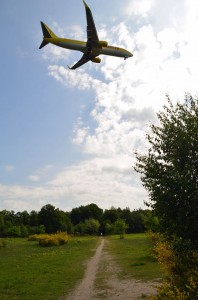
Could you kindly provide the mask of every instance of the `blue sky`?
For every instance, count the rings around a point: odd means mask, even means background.
[[[134,151],[146,151],[145,132],[149,130],[149,122],[156,122],[156,114],[165,103],[165,93],[169,93],[173,101],[183,100],[185,91],[197,96],[198,54],[198,5],[196,0],[177,0],[173,1],[149,0],[127,0],[101,1],[87,0],[94,17],[100,40],[106,40],[111,44],[124,47],[135,55],[126,61],[120,58],[102,56],[101,64],[88,63],[75,71],[68,70],[66,65],[72,65],[81,57],[81,53],[67,50],[49,45],[42,49],[38,49],[42,40],[40,21],[44,21],[56,34],[65,37],[86,40],[86,20],[84,7],[81,0],[67,1],[44,0],[40,1],[30,0],[2,0],[0,14],[1,41],[0,70],[0,143],[1,147],[0,164],[0,208],[17,211],[39,209],[45,204],[50,203],[64,210],[94,202],[102,208],[117,207],[143,208],[147,195],[140,182],[139,175],[134,172],[132,166],[135,160]]]

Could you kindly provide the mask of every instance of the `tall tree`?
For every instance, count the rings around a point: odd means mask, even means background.
[[[188,281],[188,271],[192,273],[192,265],[193,257],[197,257],[198,243],[198,236],[197,232],[198,224],[198,132],[198,99],[186,93],[184,105],[178,102],[174,107],[168,96],[168,103],[162,112],[158,113],[159,125],[151,125],[151,134],[146,135],[150,146],[146,155],[136,154],[137,160],[135,169],[140,173],[142,181],[149,194],[150,200],[148,204],[153,208],[159,220],[159,229],[167,241],[171,242],[171,247],[177,260],[177,270],[178,274],[176,280],[179,286],[188,289],[185,285],[191,285]],[[184,299],[195,299],[192,292],[190,297]],[[187,269],[183,269],[185,264]]]
[[[60,220],[58,215],[58,211],[53,205],[49,204],[48,204],[44,206],[43,206],[40,211],[38,215],[39,217],[39,221],[40,225],[44,225],[47,233],[52,233],[57,231],[60,230]]]
[[[91,218],[96,220],[101,221],[103,213],[103,210],[97,206],[98,205],[92,203],[92,204],[87,205],[85,206],[81,206],[77,208],[73,208],[70,214],[72,223],[75,225],[85,221],[86,219],[90,219]]]

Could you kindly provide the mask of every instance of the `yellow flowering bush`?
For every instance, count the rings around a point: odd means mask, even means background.
[[[57,246],[67,244],[69,240],[69,236],[64,232],[58,232],[54,234],[42,234],[29,236],[28,240],[31,241],[38,241],[39,245],[43,247]]]
[[[162,285],[158,289],[158,295],[150,298],[150,300],[194,300],[198,299],[198,252],[194,251],[178,249],[174,249],[171,242],[165,241],[162,235],[157,234],[157,235],[149,233],[149,235],[154,244],[153,253],[156,258],[161,265],[167,272],[167,277],[164,281]]]
[[[163,241],[158,241],[154,247],[153,249],[154,255],[162,267],[163,268],[167,271],[170,272],[174,272],[174,271],[176,268],[176,263],[174,253],[170,243]]]

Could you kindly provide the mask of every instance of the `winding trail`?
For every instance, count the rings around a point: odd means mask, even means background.
[[[127,278],[121,279],[117,277],[120,271],[119,267],[112,256],[108,251],[108,242],[105,238],[101,238],[99,246],[98,246],[94,255],[88,262],[86,271],[83,279],[70,294],[70,295],[65,298],[65,300],[99,300],[103,299],[110,300],[128,300],[145,299],[146,296],[156,294],[156,286],[159,286],[159,283],[150,281],[151,282],[144,282],[136,280],[132,278]]]

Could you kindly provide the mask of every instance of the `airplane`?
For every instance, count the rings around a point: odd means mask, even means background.
[[[126,50],[122,48],[108,45],[108,42],[99,40],[92,13],[90,9],[84,0],[83,1],[86,10],[87,28],[87,42],[69,39],[61,38],[54,34],[52,30],[45,24],[41,20],[41,25],[43,33],[43,40],[39,48],[40,49],[50,43],[63,48],[80,51],[84,53],[80,60],[69,69],[74,70],[83,65],[89,61],[96,63],[102,62],[98,55],[107,55],[111,56],[122,57],[126,60],[128,58],[133,56],[133,54]]]

